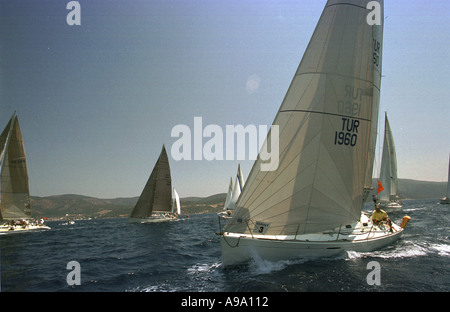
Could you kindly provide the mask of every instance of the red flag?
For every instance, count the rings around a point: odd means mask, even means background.
[[[383,187],[381,181],[378,181],[378,189],[377,193],[379,193],[385,189]]]

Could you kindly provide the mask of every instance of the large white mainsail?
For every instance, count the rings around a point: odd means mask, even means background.
[[[253,166],[243,191],[238,199],[233,217],[220,233],[223,263],[227,265],[244,261],[256,253],[262,258],[271,260],[290,259],[305,256],[317,256],[330,255],[344,249],[361,250],[372,250],[397,238],[403,229],[393,227],[394,234],[382,230],[376,233],[372,231],[370,220],[361,213],[365,196],[371,187],[373,163],[375,152],[381,76],[381,60],[383,25],[383,1],[376,1],[375,8],[367,7],[369,0],[349,1],[329,0],[326,5],[304,55],[273,123],[279,127],[279,137],[273,137],[270,131],[264,144],[279,141],[279,166],[268,171],[261,170],[262,159],[258,157]],[[377,13],[378,25],[369,19]],[[266,151],[271,147],[263,146]],[[349,230],[341,231],[342,227]]]
[[[398,187],[397,166],[397,162],[395,146],[392,131],[388,120],[387,113],[385,113],[385,125],[384,138],[382,158],[380,174],[380,181],[384,189],[378,193],[378,198],[381,204],[385,205],[389,207],[396,207],[400,208],[401,206],[400,202],[398,202]]]

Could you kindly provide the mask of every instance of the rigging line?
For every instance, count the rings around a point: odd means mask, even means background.
[[[289,109],[287,110],[280,110],[280,112],[301,112],[306,113],[328,115],[340,117],[346,117],[360,120],[365,121],[371,121],[371,119],[363,118],[359,117],[351,116],[340,114],[324,112],[307,110],[297,109]]]

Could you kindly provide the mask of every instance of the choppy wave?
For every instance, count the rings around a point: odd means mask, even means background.
[[[369,252],[347,252],[330,258],[304,259],[272,262],[256,257],[247,264],[233,268],[223,268],[219,238],[214,234],[218,228],[216,214],[191,215],[189,219],[158,224],[129,224],[126,219],[110,219],[86,221],[78,221],[70,226],[57,222],[49,224],[52,230],[43,232],[1,236],[1,281],[2,291],[116,291],[139,292],[209,292],[224,291],[228,292],[319,291],[371,291],[375,290],[396,291],[449,291],[448,279],[450,275],[448,264],[450,251],[447,209],[430,201],[404,201],[404,211],[389,212],[390,217],[397,222],[406,212],[412,218],[401,238],[393,244],[377,251]],[[367,264],[371,261],[378,261],[382,267],[382,286],[375,289],[367,283]],[[81,286],[68,286],[66,280],[66,264],[74,259],[81,264]]]

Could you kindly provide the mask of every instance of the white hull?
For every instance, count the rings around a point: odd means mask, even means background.
[[[381,208],[392,209],[401,209],[403,206],[401,202],[396,201],[392,201],[390,202],[380,202],[380,206]]]
[[[177,217],[176,217],[172,215],[170,216],[153,216],[145,218],[129,218],[129,222],[132,223],[155,223],[159,222],[172,221],[177,220]]]
[[[345,227],[322,233],[299,235],[295,236],[291,235],[288,236],[284,235],[275,236],[271,235],[250,235],[224,232],[221,236],[221,242],[223,265],[225,266],[234,265],[246,262],[252,259],[260,259],[269,261],[273,261],[330,257],[338,254],[344,251],[350,251],[367,252],[376,250],[397,240],[401,236],[403,229],[393,223],[393,233],[383,227],[373,226],[366,216],[362,215],[361,222],[357,222],[351,225],[351,229]]]
[[[440,199],[440,204],[450,204],[450,199],[449,197],[445,197]]]
[[[4,225],[0,226],[0,234],[10,234],[15,233],[26,232],[37,231],[50,230],[51,228],[45,225],[41,225],[35,226],[37,225],[28,225],[24,226],[20,225],[13,226],[9,225]]]

